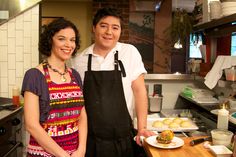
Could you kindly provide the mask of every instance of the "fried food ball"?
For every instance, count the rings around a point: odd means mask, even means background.
[[[185,120],[187,121],[182,121],[180,124],[181,127],[186,128],[191,127],[193,125],[189,122],[191,121]]]
[[[178,128],[179,126],[179,124],[175,122],[172,122],[168,125],[170,126],[168,127],[173,129],[174,128]]]
[[[152,123],[152,127],[159,128],[163,127],[163,125],[162,121],[158,120],[157,120]]]
[[[168,125],[172,122],[172,120],[168,118],[167,118],[163,120],[163,124]]]
[[[177,117],[178,118],[174,118],[173,121],[174,122],[178,124],[180,124],[183,120],[182,119]]]

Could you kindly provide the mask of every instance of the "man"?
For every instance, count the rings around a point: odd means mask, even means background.
[[[108,8],[99,9],[94,17],[93,22],[93,30],[95,37],[95,43],[86,49],[72,61],[72,65],[81,75],[82,79],[84,79],[84,94],[86,111],[88,116],[88,135],[86,157],[130,157],[134,156],[132,143],[133,139],[132,130],[133,130],[132,119],[134,115],[133,111],[135,107],[137,119],[137,131],[136,140],[137,144],[141,145],[140,136],[145,136],[145,137],[155,134],[147,130],[146,131],[147,108],[147,95],[144,80],[144,75],[146,71],[143,64],[142,59],[137,49],[131,45],[118,42],[121,32],[121,26],[122,18],[120,14],[116,9]]]

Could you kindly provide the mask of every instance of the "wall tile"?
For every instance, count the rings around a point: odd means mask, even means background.
[[[10,70],[12,70],[16,68],[16,55],[14,54],[8,54],[8,70],[12,69]]]
[[[8,97],[11,98],[12,98],[12,90],[15,85],[9,85],[8,88]]]
[[[39,5],[35,6],[35,7],[31,9],[31,14],[34,15],[39,15]]]
[[[7,72],[8,66],[8,62],[0,62],[0,77],[2,78],[3,77],[7,77],[8,75],[8,70]]]
[[[16,49],[15,44],[16,39],[14,38],[8,38],[8,44],[9,42],[8,47],[8,53],[16,53]]]
[[[6,92],[7,93],[0,92],[0,96],[3,97],[8,97],[8,93]]]
[[[23,30],[24,26],[23,24],[24,18],[23,14],[22,14],[16,17],[16,30]]]
[[[31,54],[24,54],[24,69],[30,69],[31,67]]]
[[[5,24],[0,25],[0,30],[7,30],[8,23],[3,23]]]
[[[39,16],[37,15],[32,15],[32,21],[31,26],[32,30],[37,30],[38,32],[39,28]]]
[[[7,52],[7,46],[0,46],[0,62],[6,62],[7,60],[7,54],[8,50]]]
[[[16,33],[16,46],[23,46],[24,41],[23,34],[23,30],[17,30]]]
[[[23,53],[23,46],[16,46],[16,61],[23,61],[24,58]]]
[[[37,46],[38,48],[39,36],[39,31],[37,30],[32,30],[32,34],[31,43],[32,46]]]
[[[9,70],[8,73],[8,84],[11,85],[15,85],[16,83],[16,70]]]
[[[16,85],[21,88],[22,83],[25,71],[29,69],[38,65],[38,51],[39,17],[39,4],[33,8],[28,10],[22,14],[14,18],[0,26],[0,96],[11,97],[12,87]]]
[[[0,38],[1,36],[0,41],[0,45],[7,45],[7,30],[0,30]]]
[[[25,37],[31,37],[31,22],[26,21],[25,23],[24,21],[24,34],[23,32],[24,36]]]
[[[32,55],[32,59],[31,57],[32,62],[38,62],[39,58],[39,54],[38,47],[36,46],[32,46],[31,50],[32,54],[31,52]]]
[[[16,77],[23,77],[24,75],[24,66],[23,62],[16,62]]]
[[[24,53],[30,53],[30,52],[31,48],[30,50],[31,46],[31,38],[24,38],[24,50],[23,48]]]
[[[0,78],[0,86],[1,92],[8,92],[8,78],[6,77],[2,78]]]
[[[24,21],[31,21],[31,15],[32,17],[31,10],[26,11],[28,12],[24,12],[23,17],[24,15]]]
[[[15,37],[15,20],[10,20],[8,23],[8,37]]]

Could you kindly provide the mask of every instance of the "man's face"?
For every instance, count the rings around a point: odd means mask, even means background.
[[[95,36],[95,45],[100,48],[110,50],[113,48],[114,48],[120,37],[121,31],[121,26],[120,19],[112,16],[108,16],[103,18],[97,23],[97,25],[93,27],[93,29]]]

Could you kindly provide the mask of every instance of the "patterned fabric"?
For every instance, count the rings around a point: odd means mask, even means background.
[[[46,81],[47,81],[48,85],[50,101],[50,109],[48,117],[46,121],[41,124],[50,137],[55,141],[65,150],[70,154],[75,151],[78,147],[79,143],[79,137],[78,123],[81,110],[83,108],[84,104],[83,94],[80,86],[76,83],[75,79],[70,71],[69,72],[71,78],[71,82],[69,83],[57,84],[51,81],[47,66],[43,63]],[[27,150],[28,156],[35,157],[43,156],[44,157],[54,157],[45,151],[35,140],[31,135],[29,144]]]

